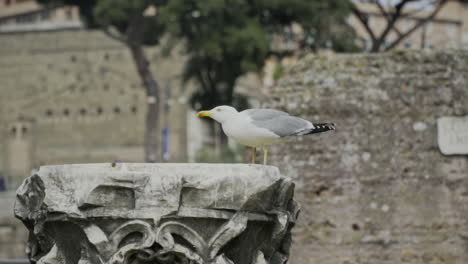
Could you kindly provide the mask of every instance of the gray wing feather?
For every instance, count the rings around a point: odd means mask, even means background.
[[[253,124],[259,127],[265,128],[271,131],[277,135],[281,137],[296,135],[299,132],[309,128],[311,128],[311,123],[303,119],[297,117],[291,116],[288,113],[276,110],[270,109],[250,109],[242,112],[249,116],[253,120]]]
[[[278,116],[285,115],[290,115],[287,113],[282,111],[271,109],[249,109],[241,112],[249,116],[252,120],[259,121],[270,119]]]

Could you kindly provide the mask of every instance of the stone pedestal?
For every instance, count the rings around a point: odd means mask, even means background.
[[[119,263],[230,264],[247,264],[286,263],[291,245],[291,230],[297,217],[298,207],[293,198],[294,184],[282,176],[276,167],[256,165],[204,164],[94,164],[47,166],[42,167],[26,180],[18,190],[15,208],[15,216],[22,220],[30,232],[28,251],[31,262],[79,264],[96,263]]]

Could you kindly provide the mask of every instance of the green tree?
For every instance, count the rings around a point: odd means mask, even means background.
[[[255,72],[261,70],[268,55],[279,52],[273,49],[271,43],[273,36],[280,35],[287,38],[290,34],[293,23],[299,24],[304,32],[303,36],[297,40],[301,49],[315,51],[324,47],[345,51],[354,47],[353,31],[346,25],[345,20],[349,13],[351,5],[347,0],[255,0],[206,0],[202,1],[192,0],[171,0],[162,8],[161,13],[170,32],[177,38],[186,39],[186,47],[189,58],[184,74],[186,80],[193,79],[198,83],[200,88],[192,97],[192,102],[196,109],[209,109],[217,105],[225,104],[234,105],[241,108],[246,106],[246,100],[234,92],[237,78],[248,72]]]
[[[160,120],[159,110],[160,98],[160,89],[154,74],[150,70],[150,64],[143,49],[144,45],[156,45],[164,32],[164,26],[154,14],[161,5],[165,4],[164,0],[83,0],[38,0],[40,3],[48,5],[61,5],[61,4],[78,6],[80,9],[80,13],[84,21],[89,28],[100,28],[108,35],[114,39],[120,41],[128,47],[131,53],[138,73],[146,91],[148,105],[146,117],[145,146],[145,160],[148,162],[154,162],[160,158],[158,136],[159,131],[158,124],[158,120]]]

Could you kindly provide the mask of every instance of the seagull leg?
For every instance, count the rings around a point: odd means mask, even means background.
[[[264,158],[263,156],[264,160],[263,158],[263,164],[266,165],[267,163],[268,148],[264,146],[263,149]]]
[[[256,148],[254,147],[252,147],[252,164],[255,164],[256,160]]]

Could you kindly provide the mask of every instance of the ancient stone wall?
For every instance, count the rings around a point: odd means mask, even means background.
[[[278,166],[283,174],[292,176],[297,184],[298,199],[302,206],[301,216],[295,233],[292,264],[357,264],[432,263],[461,264],[468,263],[468,156],[444,156],[438,149],[436,119],[443,116],[468,116],[468,53],[455,51],[433,52],[408,51],[372,55],[364,54],[356,55],[308,56],[284,73],[283,77],[271,91],[271,101],[268,106],[285,110],[313,121],[331,121],[337,124],[336,132],[303,137],[273,148],[271,152],[271,164]]]
[[[10,189],[15,189],[32,168],[36,168],[43,164],[106,162],[115,160],[132,161],[143,161],[143,143],[145,123],[146,101],[145,92],[127,48],[98,31],[71,30],[52,32],[37,32],[0,35],[0,170],[11,176],[9,180]],[[188,108],[187,101],[176,97],[183,86],[180,80],[180,75],[183,68],[183,58],[176,49],[169,57],[163,57],[159,49],[149,48],[147,54],[162,90],[170,90],[171,94],[162,94],[174,97],[165,118],[159,121],[169,126],[172,131],[169,145],[172,161],[184,161],[186,157],[185,134],[180,132],[180,127],[186,128],[184,115]],[[25,150],[33,150],[32,158]],[[178,113],[172,112],[177,107]],[[12,158],[22,156],[23,159]]]

